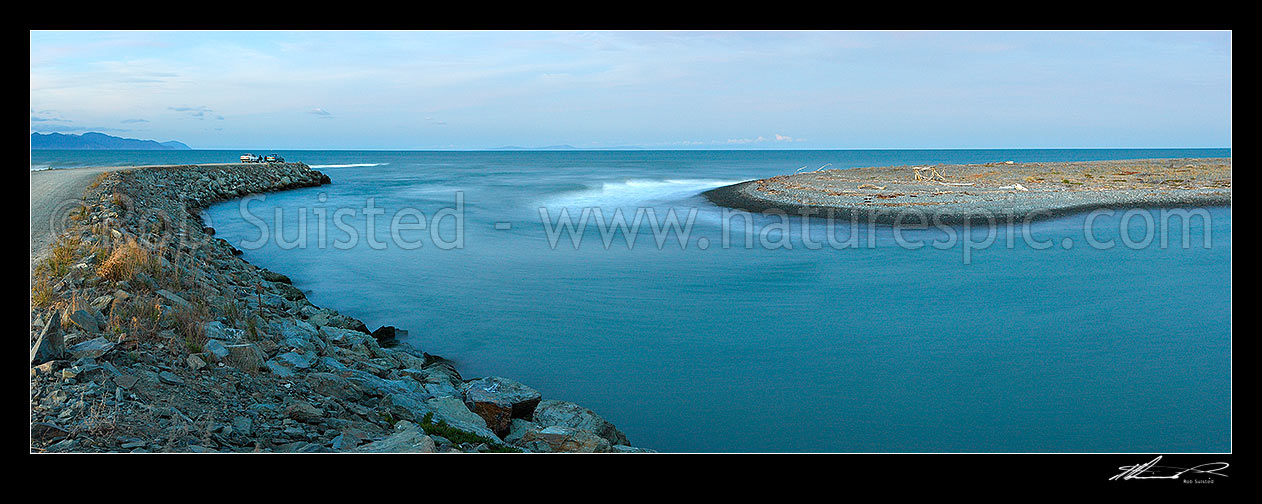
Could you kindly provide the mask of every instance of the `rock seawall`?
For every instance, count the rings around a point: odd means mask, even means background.
[[[41,452],[638,452],[614,426],[592,411],[572,403],[548,399],[524,384],[502,377],[463,378],[452,362],[394,342],[392,326],[370,331],[362,321],[313,305],[285,275],[253,266],[239,257],[240,252],[203,225],[198,213],[210,204],[247,195],[330,183],[328,176],[301,163],[153,167],[105,173],[84,194],[85,205],[69,215],[70,224],[32,274],[31,321],[31,451]]]

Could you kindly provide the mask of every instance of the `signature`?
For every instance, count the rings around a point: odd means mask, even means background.
[[[1187,473],[1192,473],[1227,477],[1228,476],[1219,472],[1230,465],[1225,462],[1214,462],[1202,464],[1188,468],[1156,465],[1163,457],[1159,456],[1147,463],[1118,467],[1123,471],[1108,480],[1155,479],[1178,479]]]

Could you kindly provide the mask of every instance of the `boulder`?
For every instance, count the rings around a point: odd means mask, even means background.
[[[83,330],[92,333],[99,332],[100,328],[97,317],[85,310],[81,309],[73,311],[68,318],[73,324]]]
[[[383,326],[370,333],[378,342],[381,347],[391,347],[399,344],[398,339],[407,336],[407,331],[391,326]]]
[[[449,425],[455,428],[483,436],[492,439],[498,439],[498,435],[488,428],[484,419],[467,408],[462,400],[451,396],[431,398],[425,401],[425,406],[435,413],[434,420],[444,420]]]
[[[382,402],[382,406],[394,416],[401,419],[416,422],[422,421],[427,413],[433,413],[432,421],[437,422],[441,420],[451,427],[495,440],[499,437],[488,428],[484,419],[470,411],[460,399],[448,396],[425,399],[413,393],[397,393],[386,396]]]
[[[203,348],[216,360],[222,360],[228,357],[230,353],[228,346],[219,340],[215,339],[208,339]]]
[[[370,335],[355,330],[343,328],[331,325],[320,326],[320,331],[324,332],[330,342],[339,347],[348,348],[361,344],[368,340],[372,339]]]
[[[32,422],[30,427],[31,439],[43,442],[50,442],[66,438],[69,434],[69,431],[55,424],[47,422]]]
[[[518,445],[535,452],[586,453],[604,453],[612,450],[612,445],[608,440],[590,431],[561,426],[549,426],[547,427],[537,427],[525,433],[519,441]]]
[[[436,444],[432,438],[425,434],[419,426],[409,421],[401,421],[395,424],[395,432],[384,439],[355,448],[350,452],[359,453],[433,453],[436,448]]]
[[[292,280],[287,276],[264,268],[260,268],[260,274],[266,281],[277,283],[292,284]]]
[[[644,448],[634,447],[627,445],[613,445],[610,451],[614,453],[658,453],[654,450]]]
[[[115,344],[102,337],[98,337],[93,339],[76,344],[68,348],[67,351],[73,358],[77,358],[89,357],[94,359],[98,358],[114,348]]]
[[[336,374],[324,372],[314,372],[306,375],[305,380],[314,392],[327,396],[336,398],[345,401],[359,401],[363,396],[362,392],[352,385],[346,378]]]
[[[275,282],[271,284],[274,290],[280,293],[283,298],[289,301],[297,301],[305,299],[305,294],[299,289],[287,283],[281,283]]]
[[[304,370],[310,368],[315,362],[314,356],[300,353],[294,351],[290,351],[277,356],[267,363],[270,369],[273,363],[294,370]]]
[[[303,400],[296,400],[285,407],[285,413],[288,417],[300,422],[309,423],[316,423],[325,416],[325,411],[318,408]]]
[[[158,375],[159,382],[174,385],[183,385],[184,383],[183,379],[173,373],[169,371],[161,371]]]
[[[511,420],[509,431],[503,438],[506,443],[513,444],[518,444],[519,440],[528,432],[538,428],[537,424],[526,420],[516,418]]]
[[[464,400],[469,410],[483,418],[489,427],[500,437],[508,434],[512,418],[530,418],[541,399],[541,393],[514,380],[500,377],[488,377],[470,382],[463,389]]]
[[[266,368],[265,362],[266,358],[264,353],[255,344],[238,344],[236,345],[224,345],[228,352],[228,355],[224,361],[228,364],[243,370],[257,370]]]
[[[164,289],[160,289],[156,293],[171,302],[173,307],[174,306],[186,309],[193,309],[192,304],[180,296],[174,293]]]
[[[219,321],[213,321],[206,324],[204,328],[206,337],[213,340],[219,340],[232,342],[240,339],[244,335],[244,331],[239,329],[229,327]]]
[[[558,426],[590,431],[607,440],[614,445],[630,445],[625,435],[613,425],[589,409],[570,402],[553,400],[542,400],[537,405],[532,416],[532,421],[543,427]]]
[[[30,362],[32,367],[61,357],[66,352],[60,321],[60,315],[54,314],[42,330],[35,344],[31,349],[30,356]]]

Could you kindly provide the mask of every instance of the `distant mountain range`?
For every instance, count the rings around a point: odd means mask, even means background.
[[[152,140],[143,140],[117,137],[95,132],[89,132],[81,135],[54,133],[47,134],[37,133],[31,133],[31,150],[48,150],[52,149],[67,150],[192,150],[189,146],[177,141],[159,142]]]

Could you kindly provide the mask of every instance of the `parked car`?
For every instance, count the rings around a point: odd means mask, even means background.
[[[264,161],[268,163],[284,163],[285,161],[283,157],[279,155],[275,154],[270,154],[264,158]]]
[[[260,155],[256,155],[248,153],[240,156],[240,161],[243,163],[254,163],[263,162],[263,157]]]

